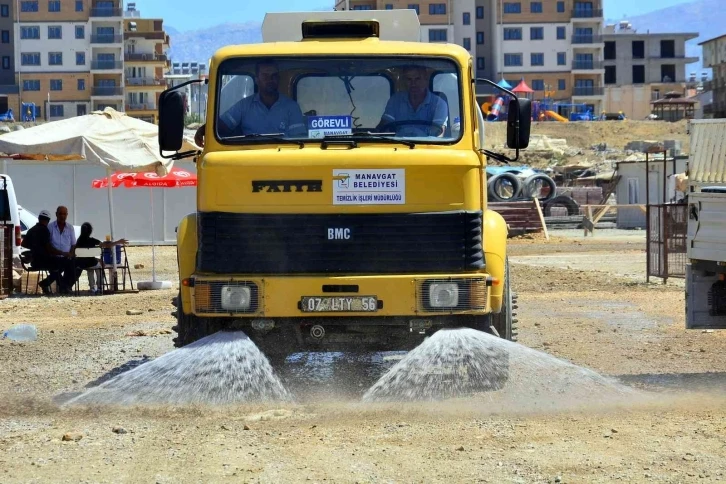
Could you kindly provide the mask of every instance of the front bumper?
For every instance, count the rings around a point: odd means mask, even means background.
[[[410,275],[315,277],[255,277],[235,276],[223,278],[209,275],[196,275],[189,280],[192,314],[203,317],[257,318],[302,318],[345,317],[368,318],[408,316],[475,315],[491,313],[492,301],[491,288],[497,281],[485,273],[451,275]],[[456,304],[440,307],[432,299],[432,284],[440,288],[455,288]],[[337,306],[324,307],[323,311],[304,311],[302,305],[304,297],[339,299]],[[378,302],[374,310],[354,310],[362,306],[351,305],[350,301],[360,297],[373,298]],[[230,293],[249,300],[248,307],[235,309],[230,307]]]

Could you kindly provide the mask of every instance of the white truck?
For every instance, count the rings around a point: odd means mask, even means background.
[[[688,170],[688,215],[686,285],[686,328],[691,329],[726,329],[726,119],[690,121],[690,156]]]

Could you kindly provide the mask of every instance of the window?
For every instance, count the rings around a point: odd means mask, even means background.
[[[530,5],[530,12],[533,13],[543,13],[543,7],[542,2],[537,1],[539,2],[531,2]]]
[[[503,29],[504,35],[504,40],[522,40],[522,28],[505,28]]]
[[[76,115],[79,116],[85,116],[87,113],[87,108],[85,104],[78,104],[76,107],[77,111]]]
[[[557,29],[557,40],[565,40],[566,38],[566,27],[562,26],[558,26]]]
[[[477,32],[476,35],[476,41],[478,45],[483,45],[485,41],[484,38],[484,32]]]
[[[469,37],[465,37],[464,39],[463,37],[463,47],[467,50],[471,50],[471,40]]]
[[[614,41],[606,41],[604,47],[604,59],[607,60],[616,60],[616,42]]]
[[[463,21],[463,25],[470,25],[471,23],[471,17],[470,12],[465,12],[461,15],[463,16],[462,21]]]
[[[385,4],[385,9],[387,10],[391,10],[393,9],[393,5],[391,4]]]
[[[23,83],[23,90],[26,91],[40,91],[40,80],[24,80]]]
[[[1,5],[0,6],[0,16],[5,18],[9,17],[9,7],[7,4],[3,4]]]
[[[566,79],[558,79],[558,90],[562,91],[566,90]]]
[[[76,0],[75,5],[75,11],[78,12],[83,12],[84,10],[83,0]]]
[[[660,49],[661,55],[660,53],[661,58],[675,58],[675,40],[660,40]]]
[[[38,12],[39,10],[39,2],[36,0],[23,0],[21,3],[21,12]]]
[[[77,25],[75,28],[75,38],[78,39],[84,39],[85,37],[85,26],[81,25]]]
[[[40,105],[36,105],[35,110],[35,114],[36,118],[41,118],[42,116],[42,109]]]
[[[48,11],[51,12],[60,12],[61,10],[61,4],[60,0],[49,0],[48,5]]]
[[[2,59],[2,68],[5,69],[10,69],[10,57],[8,56],[3,56]]]
[[[372,7],[369,5],[356,5],[352,7],[352,10],[372,10]]]
[[[80,91],[85,91],[86,87],[85,83],[85,79],[77,79],[77,90]]]
[[[86,63],[86,61],[85,52],[76,52],[76,65],[85,65]]]
[[[560,66],[565,66],[567,63],[567,57],[566,52],[558,52],[557,55],[557,65]]]
[[[62,91],[62,80],[60,79],[51,79],[50,82],[50,90],[53,91]]]
[[[410,9],[415,10],[417,14],[420,14],[420,8],[419,4],[408,4],[408,9]]]
[[[573,68],[576,69],[588,69],[586,70],[594,69],[595,64],[594,63],[594,58],[593,54],[577,53],[575,56]]]
[[[543,27],[531,27],[530,30],[530,40],[543,40],[544,38],[544,31]]]
[[[63,64],[62,57],[62,53],[60,52],[50,52],[48,53],[49,65],[61,65]]]
[[[645,50],[644,41],[632,41],[632,59],[644,59],[645,55]]]
[[[676,66],[673,64],[662,64],[661,67],[661,81],[665,83],[672,82],[676,82]]]
[[[64,107],[63,105],[59,105],[51,104],[50,106],[49,104],[50,111],[49,116],[52,117],[63,117],[64,115]]]
[[[536,91],[544,91],[545,89],[544,80],[540,79],[533,79],[532,81],[531,88]]]
[[[544,66],[544,54],[542,53],[531,53],[531,66]]]
[[[481,70],[485,69],[485,58],[483,57],[477,57],[477,69]]]
[[[41,62],[40,61],[40,53],[21,53],[21,65],[30,66],[40,66]]]
[[[507,66],[522,66],[522,54],[505,54],[504,57],[504,65]]]
[[[10,41],[10,31],[8,30],[3,30],[1,33],[1,42],[4,43],[9,43]]]
[[[564,13],[565,11],[565,2],[563,1],[557,1],[557,13]]]
[[[429,4],[429,14],[432,15],[445,15],[446,13],[446,4],[444,3],[431,3],[433,4]]]
[[[645,84],[645,65],[633,65],[632,70],[633,84]]]
[[[48,39],[61,39],[62,37],[62,28],[59,26],[48,26]]]
[[[616,72],[616,66],[605,66],[604,83],[607,84],[615,84],[617,83]]]
[[[521,3],[519,2],[508,2],[503,4],[503,9],[505,14],[517,14],[521,13]]]
[[[476,18],[479,19],[484,19],[484,7],[480,6],[479,6],[477,7],[476,8]]]
[[[447,42],[447,29],[429,29],[429,42]]]
[[[21,32],[20,39],[40,39],[40,26],[28,26],[26,27],[21,27]]]

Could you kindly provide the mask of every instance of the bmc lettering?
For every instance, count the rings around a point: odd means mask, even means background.
[[[351,230],[348,228],[327,228],[327,234],[328,240],[350,240],[351,236]]]
[[[322,180],[263,180],[261,181],[252,181],[252,192],[255,193],[263,192],[272,193],[309,192],[323,192],[322,186],[323,186]]]

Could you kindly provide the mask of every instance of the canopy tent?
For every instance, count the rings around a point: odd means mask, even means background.
[[[84,160],[106,166],[109,178],[114,171],[129,172],[153,172],[160,176],[166,176],[170,171],[174,161],[161,158],[158,142],[158,126],[135,118],[107,107],[104,111],[95,111],[90,114],[47,123],[0,136],[0,152],[16,159],[52,161],[71,161]],[[108,192],[110,224],[112,237],[114,236],[113,213],[113,201],[110,186]],[[182,151],[200,149],[190,139],[185,139]]]
[[[510,90],[512,89],[512,86],[503,78],[496,84],[500,87]]]
[[[524,80],[523,78],[522,78],[520,83],[515,87],[510,90],[515,93],[534,93],[534,90],[530,88]]]

